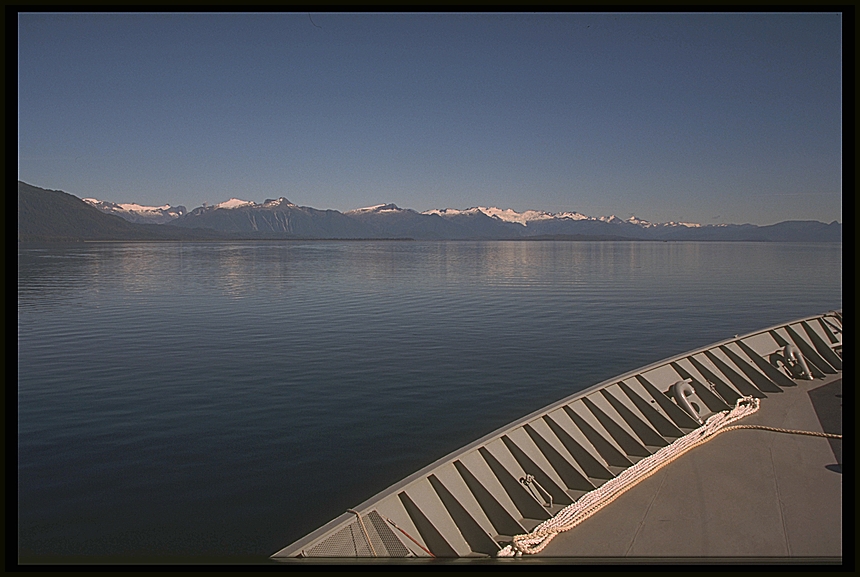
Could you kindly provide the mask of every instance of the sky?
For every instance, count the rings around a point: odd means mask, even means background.
[[[282,196],[299,205],[344,211],[388,202],[417,210],[482,206],[629,218],[631,214],[651,222],[746,223],[765,225],[788,220],[842,221],[842,13],[431,13],[224,13],[18,13],[18,179],[33,185],[113,202],[195,207],[236,197],[257,202]]]

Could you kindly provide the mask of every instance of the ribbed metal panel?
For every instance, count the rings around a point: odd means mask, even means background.
[[[842,370],[842,362],[840,357],[834,353],[831,347],[813,327],[813,326],[806,322],[800,323],[806,334],[810,339],[814,348],[823,358],[831,366],[837,370]]]
[[[766,332],[754,336],[743,339],[740,339],[736,342],[743,344],[754,351],[758,355],[765,358],[770,354],[781,349],[780,344],[776,341],[771,333]]]
[[[654,402],[653,407],[658,410],[674,424],[674,426],[686,433],[698,427],[699,423],[692,418],[688,413],[671,400],[669,396],[659,391],[647,378],[642,375],[636,375],[636,379],[642,387],[643,392],[642,396],[646,399]]]
[[[592,397],[583,399],[583,403],[621,448],[629,458],[643,458],[649,456],[652,452],[636,435],[632,428],[611,407],[608,401],[598,394]]]
[[[477,498],[453,463],[449,463],[439,468],[433,475],[446,489],[462,508],[464,513],[470,517],[481,529],[486,536],[493,537],[499,533],[477,499]],[[460,528],[463,515],[459,515],[453,518]],[[472,531],[472,528],[467,528],[466,531]],[[465,530],[461,526],[461,533]]]
[[[817,319],[818,328],[826,337],[828,342],[832,345],[838,344],[839,342],[834,333],[834,332],[840,332],[832,325],[822,318]]]
[[[786,327],[782,327],[770,331],[770,333],[778,343],[780,347],[784,347],[790,344],[794,344],[793,338],[790,335]],[[814,378],[821,378],[825,376],[825,373],[819,368],[817,364],[811,361],[811,359],[807,359],[807,365]]]
[[[428,506],[429,495],[425,492],[429,489],[429,481],[424,480],[428,485],[426,489],[423,484],[413,485],[412,489],[420,494],[419,499],[422,503],[423,507],[415,503],[412,496],[405,491],[399,492],[398,496],[426,546],[434,557],[456,557],[463,556],[468,553],[468,549],[456,530],[452,530],[450,518],[440,515],[438,507]]]
[[[600,457],[610,471],[617,474],[617,468],[626,468],[632,465],[633,461],[625,455],[622,448],[602,426],[593,414],[585,407],[584,403],[574,403],[564,407],[562,413],[555,417],[548,415],[543,418],[558,436],[560,433],[554,425],[563,430],[568,429],[565,425],[566,420],[587,439],[590,445]]]
[[[520,521],[522,516],[503,486],[483,457],[476,450],[463,456],[455,462],[455,467],[459,462],[458,471],[468,484],[475,480],[480,484],[480,489],[470,489],[473,494],[482,506],[499,534],[509,535],[511,520],[519,527],[523,527]],[[498,511],[496,505],[502,508],[502,511]],[[486,495],[481,491],[486,489]]]
[[[609,403],[619,418],[630,426],[642,444],[650,448],[662,448],[670,443],[649,425],[647,417],[641,413],[639,409],[619,386],[614,392],[609,388],[599,391]]]
[[[791,326],[786,326],[785,329],[793,342],[800,350],[803,354],[808,364],[814,364],[822,373],[829,374],[835,374],[836,370],[823,358],[819,354],[812,345],[809,344],[806,339],[802,338],[798,332]],[[802,328],[796,327],[802,332]]]
[[[397,539],[409,550],[410,556],[421,557],[427,557],[431,556],[423,549],[427,547],[413,523],[401,501],[396,494],[383,499],[375,505],[375,509],[378,513],[389,525],[393,521],[398,528],[392,527],[392,532]]]
[[[577,479],[584,474],[594,486],[598,486],[614,476],[606,462],[577,425],[563,411],[553,419],[549,414],[525,427],[526,431],[550,463],[571,490],[576,488]],[[555,419],[565,419],[569,425],[568,429],[563,428]],[[567,431],[573,431],[573,436]]]
[[[342,516],[306,538],[277,553],[274,557],[298,555],[312,557],[433,556],[444,557],[493,556],[512,535],[526,532],[568,504],[699,425],[671,396],[671,387],[680,380],[690,380],[700,418],[728,408],[743,394],[762,398],[796,385],[779,363],[785,345],[792,344],[802,352],[814,376],[819,377],[841,370],[842,314],[831,313],[826,316],[800,320],[695,350],[607,381],[535,413],[476,442],[412,476],[362,505],[361,518]]]
[[[792,380],[782,372],[775,367],[761,355],[757,353],[745,343],[739,342],[737,345],[750,361],[770,379],[774,383],[779,387],[783,388],[796,386]]]
[[[481,525],[463,505],[445,484],[441,482],[435,474],[431,474],[427,479],[442,502],[462,537],[467,543],[471,553],[482,554],[488,556],[494,554],[499,550],[499,546]]]
[[[736,369],[732,367],[732,363],[726,356],[724,352],[718,348],[714,348],[709,350],[705,351],[705,355],[719,372],[721,376],[728,380],[737,391],[743,396],[751,396],[757,398],[765,398],[768,396],[756,386]]]
[[[818,322],[822,324],[826,332],[830,335],[832,344],[841,344],[842,323],[833,318],[823,317],[818,319]]]
[[[684,380],[689,379],[690,384],[694,388],[696,395],[708,409],[705,413],[713,413],[729,409],[728,403],[719,395],[714,387],[702,376],[689,359],[681,359],[670,364],[678,376],[679,380]]]
[[[783,390],[765,374],[759,369],[749,362],[744,360],[742,351],[735,342],[720,346],[719,349],[742,374],[760,390],[767,393],[779,393]]]
[[[482,447],[479,452],[486,462],[516,507],[522,524],[526,520],[543,521],[551,516],[544,506],[518,481],[526,474],[504,445],[502,441],[498,439],[488,443],[486,447]]]
[[[515,430],[502,437],[503,442],[526,473],[536,475],[531,471],[535,467],[539,469],[540,474],[546,476],[548,481],[559,488],[559,495],[556,499],[557,503],[571,503],[569,496],[564,493],[565,481],[552,464],[552,460],[558,453],[546,440],[537,433],[532,425],[528,424],[523,427]],[[545,485],[546,489],[550,491],[550,487]]]
[[[719,371],[704,354],[689,356],[687,359],[698,373],[702,375],[703,379],[712,387],[714,392],[720,396],[728,405],[733,406],[737,400],[743,395],[730,385],[727,379],[718,377]]]
[[[443,496],[447,497],[444,491],[439,491],[438,487],[441,483],[435,475],[431,475],[410,485],[405,491],[451,547],[457,552],[458,556],[465,556],[473,551],[459,528],[452,511],[443,500]],[[431,476],[435,481],[437,488],[431,480]],[[414,517],[412,522],[418,524]],[[455,513],[461,513],[458,509]]]
[[[523,430],[513,431],[512,435],[518,437],[518,441],[514,441],[508,434],[502,437],[503,444],[515,459],[525,474],[518,479],[524,485],[539,504],[545,505],[548,510],[553,504],[560,505],[567,505],[573,502],[570,496],[565,489],[565,483],[551,466],[545,457],[535,446],[533,441],[525,435]],[[531,475],[537,483],[537,485],[524,482],[526,475]]]
[[[511,536],[525,530],[523,526],[518,520],[517,515],[510,511],[515,508],[512,503],[507,507],[502,504],[507,498],[500,498],[503,491],[500,486],[496,491],[492,491],[488,488],[487,483],[483,483],[459,460],[454,462],[454,466],[470,493],[478,504],[492,527],[487,532],[497,538],[501,535]]]

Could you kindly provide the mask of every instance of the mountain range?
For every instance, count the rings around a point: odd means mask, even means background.
[[[448,208],[420,212],[388,203],[344,212],[299,206],[282,197],[259,203],[233,198],[224,202],[187,211],[183,206],[148,206],[116,203],[90,198],[81,199],[67,193],[42,189],[19,181],[18,186],[18,241],[39,240],[216,240],[239,239],[404,239],[429,240],[649,240],[842,242],[842,225],[835,221],[829,224],[813,221],[787,221],[767,226],[725,224],[713,225],[674,222],[652,223],[633,217],[625,220],[615,217],[592,217],[576,212],[551,213],[540,211],[519,212],[491,207],[476,207],[463,210]]]

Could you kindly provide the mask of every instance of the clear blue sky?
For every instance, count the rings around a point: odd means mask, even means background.
[[[23,13],[18,15],[18,178],[33,185],[111,201],[198,206],[235,197],[257,201],[284,196],[297,204],[342,211],[387,202],[418,210],[483,206],[639,217],[647,220],[768,224],[791,219],[842,221],[842,15],[838,13],[756,14],[327,14],[67,14]]]

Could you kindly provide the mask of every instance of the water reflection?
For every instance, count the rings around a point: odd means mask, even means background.
[[[764,246],[760,243],[563,242],[470,241],[454,242],[341,242],[199,243],[99,243],[18,247],[18,295],[20,308],[97,301],[101,295],[121,290],[127,297],[148,298],[218,294],[232,300],[252,297],[283,298],[298,286],[333,292],[402,291],[419,284],[443,287],[447,284],[524,288],[543,285],[580,287],[586,284],[594,290],[605,290],[619,284],[644,291],[677,282],[686,287],[732,283],[737,277],[750,277],[758,290],[763,283],[831,275],[834,267],[841,272],[841,246],[792,244]]]
[[[19,309],[54,307],[75,302],[90,289],[90,283],[93,268],[98,266],[92,253],[81,252],[79,245],[70,245],[55,244],[42,247],[32,245],[18,246],[18,303]]]
[[[632,368],[739,333],[841,306],[841,246],[760,243],[490,242],[331,242],[189,243],[99,243],[19,249],[18,416],[19,552],[117,554],[130,552],[194,554],[253,553],[263,557],[449,451],[558,398]]]

